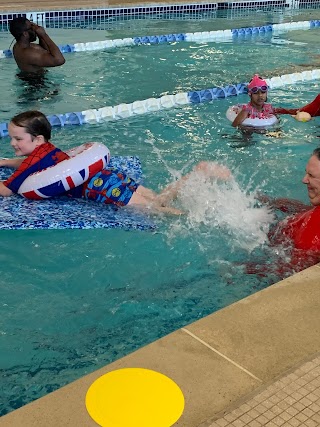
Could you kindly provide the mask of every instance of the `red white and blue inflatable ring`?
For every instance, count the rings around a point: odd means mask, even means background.
[[[18,191],[19,194],[28,199],[39,200],[48,198],[60,195],[72,189],[81,185],[108,165],[110,158],[110,153],[108,148],[104,144],[93,142],[89,142],[67,151],[66,152],[70,158],[62,161],[53,166],[32,174],[23,182]]]
[[[278,122],[278,118],[274,115],[270,115],[269,117],[263,118],[247,118],[240,124],[245,126],[260,127],[272,126]],[[234,105],[229,107],[226,113],[226,116],[232,123],[234,120],[242,109],[242,105],[240,104],[238,105]]]

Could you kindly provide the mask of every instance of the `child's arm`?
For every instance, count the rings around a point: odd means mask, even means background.
[[[8,197],[12,195],[12,191],[3,184],[4,183],[0,181],[0,196],[7,197]]]
[[[232,124],[233,127],[237,127],[238,126],[247,118],[248,118],[249,114],[247,111],[243,110],[236,116]]]
[[[0,167],[8,167],[17,169],[21,164],[23,162],[24,158],[14,158],[12,159],[0,158]]]
[[[12,159],[0,158],[0,167],[8,167],[18,169],[23,161],[25,159],[23,158],[14,158]],[[3,181],[0,181],[0,196],[4,197],[8,197],[12,195],[13,191],[8,188],[8,187],[4,185]]]

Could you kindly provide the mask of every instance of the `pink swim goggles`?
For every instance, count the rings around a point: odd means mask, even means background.
[[[260,90],[262,93],[266,93],[268,90],[268,86],[264,85],[262,86],[257,86],[250,88],[249,92],[255,94],[259,92]]]

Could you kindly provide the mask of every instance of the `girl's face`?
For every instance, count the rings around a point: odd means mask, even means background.
[[[39,137],[35,137],[28,133],[26,131],[24,127],[17,126],[11,122],[10,122],[8,126],[8,132],[11,139],[10,143],[14,150],[16,156],[26,156],[30,155],[33,151],[39,144]]]
[[[250,94],[251,100],[251,104],[257,108],[262,108],[267,99],[267,92],[263,92],[260,90],[256,93],[252,93]]]

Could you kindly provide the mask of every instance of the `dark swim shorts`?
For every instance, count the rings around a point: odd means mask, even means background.
[[[124,174],[121,170],[113,168],[109,168],[101,171],[85,183],[83,189],[83,197],[92,200],[107,204],[113,204],[119,206],[124,206],[128,204],[133,194],[137,189],[139,184],[138,184],[132,179]]]

